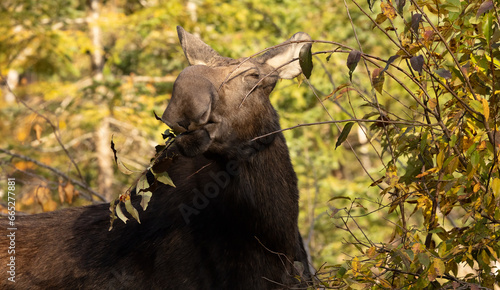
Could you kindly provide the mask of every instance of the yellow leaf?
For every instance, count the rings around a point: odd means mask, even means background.
[[[497,260],[498,260],[498,256],[495,250],[489,246],[487,245],[485,245],[489,251],[492,256]]]
[[[380,6],[381,8],[382,13],[388,18],[392,20],[396,17],[396,12],[393,6],[389,3],[381,2]]]
[[[441,169],[444,161],[444,150],[441,150],[438,154],[436,158],[437,168],[440,169]]]
[[[458,167],[459,163],[459,159],[458,157],[454,157],[449,163],[447,167],[447,172],[449,173],[453,173]]]
[[[435,259],[434,264],[434,265],[436,272],[437,275],[440,276],[444,275],[446,268],[444,262],[440,259]]]
[[[14,167],[18,170],[24,171],[23,170],[31,169],[35,168],[35,164],[31,163],[33,162],[19,161],[14,163]]]
[[[68,182],[64,188],[65,193],[65,197],[66,201],[70,204],[72,204],[73,198],[73,197],[77,195],[77,193],[74,189],[74,185],[69,182]]]
[[[481,184],[480,183],[476,183],[473,188],[473,192],[476,193],[478,192],[481,186]]]
[[[422,173],[417,175],[416,178],[420,178],[428,175],[429,174],[434,173],[440,170],[438,169],[440,168],[435,167],[433,168],[432,168]]]
[[[482,250],[481,253],[481,258],[484,264],[488,265],[490,262],[490,258],[486,250]]]
[[[353,272],[355,275],[359,273],[360,271],[360,267],[361,269],[360,263],[358,257],[355,257],[352,261],[351,265],[352,267]]]
[[[432,99],[429,99],[428,103],[429,109],[434,110],[436,108],[437,104],[437,100],[434,98],[430,98]]]
[[[369,248],[366,253],[368,257],[368,258],[372,259],[376,257],[377,255],[376,247],[374,246],[373,246]]]
[[[427,274],[427,276],[428,280],[432,282],[433,281],[435,281],[438,275],[437,275],[434,265],[434,263],[432,263]]]
[[[64,189],[62,185],[62,180],[60,180],[58,186],[58,193],[60,200],[61,203],[64,203],[65,199],[65,194]]]
[[[483,112],[485,119],[486,123],[489,119],[489,111],[490,113],[489,106],[487,100],[483,98],[481,101],[482,101],[483,111]]]
[[[28,127],[24,126],[19,129],[16,136],[18,140],[22,142],[26,140],[29,134],[30,127]]]
[[[398,183],[399,179],[399,178],[397,175],[397,170],[395,166],[391,166],[387,168],[386,174],[386,178],[385,180],[388,185],[392,187],[393,186],[394,186]]]
[[[498,178],[494,178],[491,184],[491,187],[493,192],[495,196],[498,196],[500,193],[500,179]]]
[[[417,43],[415,43],[411,44],[407,49],[408,51],[411,55],[415,55],[418,51],[420,51],[423,46],[421,44]]]
[[[34,130],[36,134],[36,138],[39,142],[40,141],[42,133],[42,126],[40,124],[36,123],[33,127]]]
[[[391,289],[393,288],[391,284],[392,283],[390,283],[386,280],[380,277],[377,280],[384,288]]]
[[[56,202],[52,200],[52,198],[50,194],[50,189],[46,187],[38,187],[36,191],[36,198],[39,204],[41,205],[44,212],[50,211],[54,211],[57,207],[57,203]]]

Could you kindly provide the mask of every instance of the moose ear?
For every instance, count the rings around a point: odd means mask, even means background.
[[[292,59],[300,57],[299,56],[300,51],[303,46],[309,44],[306,42],[292,43],[290,42],[297,41],[302,41],[313,40],[307,33],[299,32],[294,34],[290,39],[282,43],[279,47],[270,50],[258,58],[259,61],[267,64],[277,69],[280,78],[285,79],[292,79],[298,76],[301,72],[300,64],[298,60],[293,62],[289,63]]]
[[[178,36],[181,46],[190,65],[208,65],[211,63],[222,57],[208,45],[204,43],[201,39],[185,31],[181,26],[177,26],[177,30]]]

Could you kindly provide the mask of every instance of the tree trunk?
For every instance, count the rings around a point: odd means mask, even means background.
[[[97,161],[99,174],[98,179],[98,190],[108,201],[113,199],[114,193],[112,190],[113,177],[113,157],[110,146],[110,141],[111,137],[109,121],[107,117],[104,117],[98,126],[95,135],[95,146],[97,157]],[[93,46],[93,49],[91,53],[92,69],[92,74],[94,81],[103,81],[103,68],[104,62],[103,53],[102,36],[101,29],[99,25],[99,9],[100,4],[98,0],[89,0],[90,13],[88,23]],[[104,93],[104,88],[97,88],[97,93]]]
[[[93,48],[92,55],[92,72],[93,76],[96,81],[101,81],[103,78],[102,70],[103,66],[103,52],[101,30],[99,24],[99,0],[89,0],[90,12],[89,23],[90,32],[92,40]]]
[[[113,199],[114,193],[112,189],[113,179],[113,158],[110,146],[110,126],[108,118],[106,116],[101,122],[96,132],[95,137],[95,142],[97,158],[98,167],[99,171],[98,182],[98,191],[109,201]]]
[[[6,78],[1,80],[6,82],[0,86],[1,90],[2,91],[5,103],[10,104],[14,102],[15,102],[15,96],[12,92],[12,90],[14,90],[18,83],[19,79],[19,74],[16,70],[10,69],[7,74]]]

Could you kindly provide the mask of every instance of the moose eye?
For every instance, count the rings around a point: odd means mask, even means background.
[[[256,82],[260,79],[260,75],[258,71],[257,70],[253,70],[248,72],[244,75],[243,80],[244,82],[248,82],[252,83]]]

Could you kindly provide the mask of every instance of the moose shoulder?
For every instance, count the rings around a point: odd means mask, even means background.
[[[178,26],[179,40],[190,65],[182,71],[175,82],[171,100],[161,119],[178,135],[166,154],[170,157],[167,171],[176,185],[175,188],[161,184],[155,189],[147,211],[140,211],[141,225],[132,219],[126,224],[116,221],[113,230],[109,231],[109,204],[103,204],[20,217],[16,220],[15,283],[8,281],[6,271],[2,271],[0,289],[143,289],[280,289],[299,284],[298,273],[293,261],[302,261],[308,274],[307,259],[297,225],[298,209],[297,179],[290,160],[284,136],[279,133],[263,138],[254,138],[279,130],[279,117],[269,101],[269,96],[279,78],[295,78],[301,71],[297,58],[301,48],[310,37],[304,33],[298,33],[282,45],[258,57],[238,60],[222,57],[205,43]],[[0,237],[0,260],[4,263],[11,257],[7,255],[8,237]],[[7,229],[6,220],[2,220],[0,226]]]

